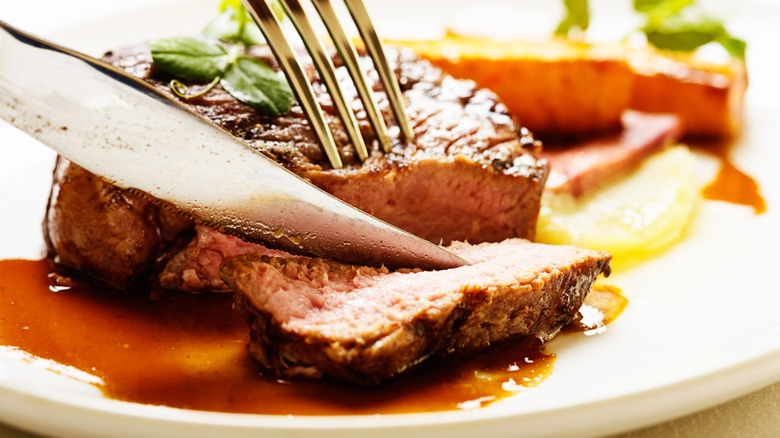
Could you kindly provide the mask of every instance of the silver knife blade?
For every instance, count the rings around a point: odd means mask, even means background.
[[[79,165],[120,187],[136,189],[162,200],[224,232],[293,253],[323,257],[349,263],[379,266],[443,269],[461,266],[467,262],[442,248],[381,221],[327,194],[205,119],[195,114],[146,83],[109,64],[31,35],[0,21],[0,117]]]

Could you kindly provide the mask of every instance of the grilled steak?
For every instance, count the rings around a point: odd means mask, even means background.
[[[520,239],[508,239],[499,243],[468,244],[456,242],[449,248],[474,264],[445,271],[401,270],[389,273],[387,269],[346,265],[320,259],[298,258],[273,258],[257,254],[241,255],[222,267],[222,276],[236,293],[236,308],[244,314],[251,327],[250,354],[275,375],[286,378],[301,376],[318,378],[325,375],[371,385],[397,374],[432,356],[475,352],[513,337],[530,336],[548,339],[573,318],[597,276],[602,273],[608,275],[611,255],[572,247],[537,244]]]
[[[313,82],[345,162],[345,169],[335,170],[330,168],[299,107],[295,105],[288,115],[271,119],[232,98],[219,86],[202,97],[188,101],[190,107],[311,182],[354,206],[435,243],[466,239],[471,242],[496,241],[511,237],[533,239],[541,194],[547,175],[546,161],[536,159],[541,145],[528,131],[518,125],[492,92],[476,88],[472,82],[455,80],[408,51],[387,48],[389,59],[398,76],[416,138],[413,144],[406,144],[393,128],[394,120],[375,74],[369,75],[392,134],[393,153],[381,154],[362,110],[356,114],[371,155],[364,163],[357,162],[321,82]],[[173,216],[124,190],[111,186],[66,160],[60,159],[44,224],[51,252],[65,265],[74,266],[118,288],[147,273],[150,267],[159,272],[158,262],[174,257],[162,283],[169,287],[200,290],[225,288],[212,268],[198,271],[193,245],[187,256],[175,257],[173,249],[187,245],[182,236],[192,235],[192,225],[180,219],[176,234],[161,228]],[[104,59],[168,92],[169,76],[155,69],[147,48],[141,46],[108,53]],[[87,178],[91,182],[71,191],[71,178]],[[267,52],[255,47],[252,54],[274,65]],[[348,83],[346,92],[355,99],[353,107],[361,108],[353,89]],[[347,74],[339,68],[341,78]]]
[[[371,155],[364,163],[358,163],[323,85],[314,80],[314,86],[345,163],[345,169],[331,170],[299,106],[294,106],[288,115],[274,118],[265,116],[234,99],[219,87],[200,98],[187,101],[193,109],[244,140],[251,146],[271,156],[286,167],[337,197],[381,219],[431,241],[447,243],[454,240],[495,241],[510,237],[533,238],[540,197],[547,174],[547,163],[535,160],[541,146],[526,129],[519,126],[492,92],[477,88],[473,82],[453,79],[407,50],[388,48],[387,53],[407,102],[407,110],[416,138],[413,144],[406,144],[397,132],[392,134],[393,154],[382,154],[362,110],[356,114]],[[172,78],[155,69],[145,46],[107,54],[106,60],[152,83],[169,94],[168,82]],[[381,86],[372,73],[375,92],[388,125],[394,128],[395,122]],[[362,108],[350,81],[344,81],[345,92],[356,108]],[[271,65],[276,64],[263,47],[256,46],[251,53]],[[344,68],[338,67],[337,75],[348,78]],[[334,63],[340,65],[340,58],[335,56]]]

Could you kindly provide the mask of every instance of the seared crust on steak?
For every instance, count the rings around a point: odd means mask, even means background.
[[[120,288],[144,275],[157,259],[165,259],[165,252],[175,245],[177,240],[190,237],[187,232],[192,226],[190,221],[127,190],[122,190],[63,158],[59,156],[55,166],[52,189],[44,221],[44,236],[50,251],[57,262],[79,270],[114,288]]]
[[[572,247],[537,244],[520,239],[508,239],[502,242],[477,245],[455,243],[448,248],[473,264],[445,271],[402,270],[391,272],[384,268],[359,267],[318,259],[282,259],[253,254],[238,257],[221,268],[223,278],[235,292],[236,308],[244,314],[251,327],[250,354],[272,373],[282,378],[327,376],[368,384],[374,384],[402,372],[431,356],[470,353],[485,349],[495,343],[519,336],[535,336],[545,340],[553,336],[575,316],[598,274],[608,275],[611,255]]]

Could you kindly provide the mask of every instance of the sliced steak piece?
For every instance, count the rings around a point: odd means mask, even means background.
[[[314,85],[346,164],[345,169],[333,170],[328,165],[298,105],[288,115],[276,118],[264,116],[230,96],[219,86],[202,97],[187,101],[191,108],[342,200],[435,243],[465,240],[473,242],[496,241],[510,237],[533,238],[542,190],[547,176],[547,162],[535,159],[541,146],[528,131],[518,125],[491,91],[477,89],[472,82],[455,80],[408,51],[388,49],[388,55],[397,72],[417,139],[410,145],[400,139],[384,95],[374,73],[370,75],[381,107],[391,129],[394,152],[381,154],[363,111],[356,113],[372,156],[363,163],[357,162],[322,84],[316,81]],[[50,251],[63,262],[120,288],[152,267],[154,275],[160,271],[157,262],[161,254],[170,255],[169,242],[157,238],[167,233],[158,226],[167,221],[156,207],[129,192],[112,186],[62,158],[62,166],[93,182],[76,186],[68,182],[70,177],[55,178],[44,226],[50,241]],[[212,264],[201,259],[215,251],[197,249],[197,237],[186,253],[173,259],[162,281],[167,287],[200,290],[225,288]],[[144,45],[108,53],[104,59],[168,92],[169,77],[154,67],[148,50]],[[263,49],[255,48],[252,54],[274,64]],[[354,97],[354,90],[346,80],[347,92]],[[348,76],[342,67],[338,69],[339,76]],[[242,246],[226,238],[223,243]],[[354,107],[361,108],[356,96]]]
[[[235,292],[236,307],[247,319],[251,327],[250,354],[269,371],[282,378],[303,376],[313,378],[328,376],[371,385],[396,375],[430,357],[475,352],[507,339],[524,336],[536,336],[546,341],[573,318],[598,274],[609,274],[610,254],[565,246],[536,244],[520,239],[508,239],[499,243],[468,244],[456,242],[448,248],[473,263],[469,266],[443,271],[400,270],[392,273],[386,269],[346,265],[320,259],[286,259],[250,254],[238,257],[221,269],[223,278]]]
[[[576,197],[581,197],[603,186],[613,178],[631,170],[648,156],[679,140],[683,132],[679,117],[668,114],[653,114],[634,111],[625,111],[622,116],[622,130],[618,133],[563,145],[546,144],[542,156],[550,162],[551,170],[545,188],[554,192],[569,192]]]

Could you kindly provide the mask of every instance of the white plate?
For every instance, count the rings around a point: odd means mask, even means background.
[[[776,54],[780,9],[769,1],[732,6],[715,2],[714,9],[728,13],[731,30],[749,41],[750,82],[747,131],[733,149],[735,163],[758,181],[769,207],[766,213],[756,217],[749,208],[704,201],[686,239],[666,254],[625,272],[615,272],[610,282],[621,288],[631,303],[623,314],[604,334],[592,337],[562,336],[548,345],[558,355],[552,375],[535,389],[483,409],[427,414],[322,417],[246,415],[191,411],[121,402],[104,398],[94,387],[34,366],[20,357],[0,354],[0,421],[38,433],[62,436],[266,436],[360,437],[365,436],[449,437],[468,436],[593,436],[627,430],[699,410],[780,380],[780,292],[775,273],[780,257],[776,247],[780,240],[780,221],[775,206],[780,205],[780,136],[775,125],[780,115]],[[197,32],[215,8],[216,0],[189,2],[100,2],[93,0],[76,0],[69,2],[44,1],[0,6],[0,17],[94,55],[113,46],[156,37]],[[539,35],[554,25],[560,11],[553,2],[483,2],[374,2],[369,4],[384,36],[404,36],[414,33],[433,37],[447,25],[463,30],[491,30],[499,36]],[[47,193],[52,154],[44,147],[0,121],[0,257],[39,257],[43,251],[39,225]],[[633,22],[617,19],[624,11],[612,8],[629,2],[601,2],[592,4],[598,14],[592,25],[619,37]],[[702,160],[703,178],[711,177],[712,165]]]

